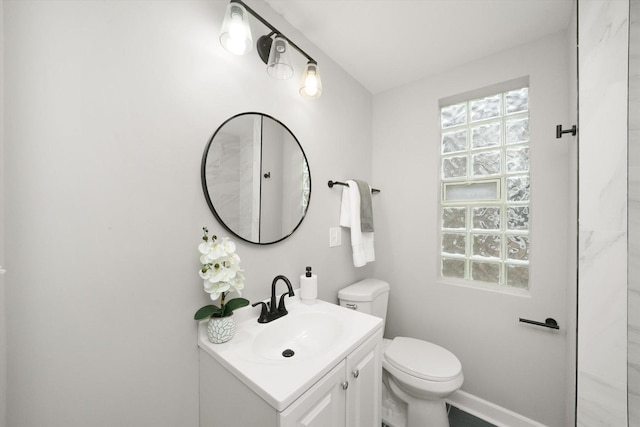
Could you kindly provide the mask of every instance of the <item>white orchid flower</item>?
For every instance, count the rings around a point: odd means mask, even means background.
[[[220,296],[222,294],[229,291],[230,285],[225,282],[221,282],[213,283],[209,281],[205,281],[205,292],[209,293],[212,300],[217,300]]]
[[[201,269],[199,270],[199,274],[201,278],[206,280],[209,279],[209,278],[211,274],[210,269],[206,268],[206,269],[203,273],[203,269]]]
[[[223,245],[218,243],[214,243],[211,248],[211,250],[207,255],[213,259],[216,260],[219,258],[226,257],[227,255]]]
[[[199,250],[201,254],[206,254],[210,252],[210,244],[207,242],[203,242],[198,246],[198,250]]]
[[[227,254],[231,254],[235,253],[236,247],[235,243],[229,240],[227,239],[229,238],[224,238],[222,242],[221,241],[221,245],[227,253]]]
[[[233,279],[236,275],[236,271],[232,269],[225,268],[221,268],[212,272],[211,277],[210,275],[209,281],[214,282],[227,282]]]
[[[232,266],[237,267],[238,270],[241,271],[239,267],[240,262],[240,258],[236,253],[232,253],[228,258],[229,258],[229,261]]]
[[[233,290],[239,294],[237,295],[241,295],[241,291],[244,287],[244,277],[241,273],[237,272],[235,276],[229,283]]]

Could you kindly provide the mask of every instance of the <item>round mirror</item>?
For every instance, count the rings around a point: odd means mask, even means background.
[[[215,132],[205,148],[201,168],[202,186],[207,203],[217,220],[230,232],[242,240],[257,244],[271,244],[282,240],[291,235],[301,223],[307,211],[310,199],[311,187],[310,171],[304,151],[296,138],[284,124],[270,116],[260,113],[241,113],[225,121]]]

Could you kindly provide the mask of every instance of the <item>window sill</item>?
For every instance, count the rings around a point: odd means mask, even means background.
[[[485,291],[518,297],[522,297],[531,298],[530,290],[511,287],[504,285],[500,285],[484,282],[471,281],[462,279],[446,278],[441,277],[437,279],[437,284],[444,286],[454,286],[468,288],[481,291]]]

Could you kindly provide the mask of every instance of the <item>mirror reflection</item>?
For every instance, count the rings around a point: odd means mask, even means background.
[[[311,185],[309,167],[304,151],[295,136],[284,124],[272,117],[261,113],[241,113],[225,121],[216,131],[207,145],[203,155],[201,174],[205,198],[213,214],[228,231],[245,241],[258,244],[270,244],[283,240],[294,232],[303,220],[309,205]]]

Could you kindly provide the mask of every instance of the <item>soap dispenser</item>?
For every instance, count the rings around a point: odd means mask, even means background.
[[[306,273],[300,276],[300,298],[303,303],[308,304],[313,304],[317,297],[317,275],[312,274],[312,269],[309,265],[306,268]]]

